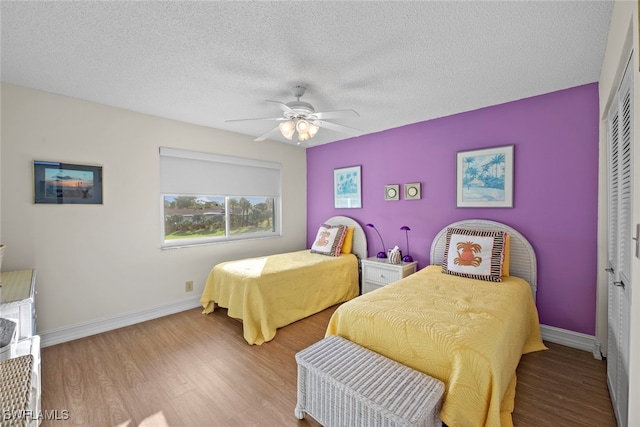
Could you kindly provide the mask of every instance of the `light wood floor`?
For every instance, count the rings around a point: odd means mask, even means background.
[[[242,337],[242,324],[226,316],[226,310],[218,309],[211,315],[203,315],[196,309],[47,348],[42,349],[42,409],[63,419],[65,409],[70,417],[66,420],[44,420],[42,426],[152,427],[217,426],[319,426],[313,419],[297,420],[294,415],[297,367],[294,354],[322,338],[334,307],[279,330],[274,340],[261,346],[249,346]],[[547,343],[549,350],[523,356],[517,372],[518,382],[513,419],[515,426],[616,426],[606,384],[605,362],[596,360],[587,352]]]

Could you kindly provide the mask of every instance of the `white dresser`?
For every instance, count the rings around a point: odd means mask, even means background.
[[[0,277],[2,288],[0,295],[0,317],[16,323],[13,342],[8,346],[3,348],[0,358],[0,389],[4,391],[0,395],[0,404],[3,420],[0,425],[22,425],[32,427],[38,426],[41,421],[41,380],[40,337],[35,334],[35,281],[36,273],[35,269],[3,272]]]
[[[380,259],[375,257],[371,257],[361,261],[362,271],[362,295],[399,280],[416,272],[417,268],[417,261],[407,263],[397,264],[390,264],[386,258]]]
[[[0,283],[2,283],[2,291],[0,294],[0,317],[12,320],[17,323],[17,339],[19,340],[33,336],[36,332],[35,324],[36,318],[34,297],[36,293],[35,287],[36,273],[35,269],[9,271],[1,273],[0,278]]]

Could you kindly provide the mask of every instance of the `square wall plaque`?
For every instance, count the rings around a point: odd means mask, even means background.
[[[405,194],[404,196],[405,200],[417,200],[421,199],[421,183],[409,183],[404,185]]]

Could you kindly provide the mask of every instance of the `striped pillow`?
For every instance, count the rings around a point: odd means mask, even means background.
[[[311,248],[311,252],[336,257],[340,255],[342,246],[347,232],[347,227],[343,225],[335,225],[322,224],[319,229],[313,244]]]
[[[442,268],[443,273],[475,279],[497,282],[502,281],[502,265],[504,258],[505,231],[487,231],[458,228],[447,228],[446,243]]]

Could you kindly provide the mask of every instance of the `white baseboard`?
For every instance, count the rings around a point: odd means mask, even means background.
[[[602,355],[600,351],[600,344],[594,336],[545,325],[540,325],[542,338],[543,340],[582,350],[592,352],[594,358],[600,360],[602,359]]]
[[[119,315],[112,316],[101,319],[59,328],[47,331],[36,331],[41,339],[41,347],[45,347],[54,345],[123,327],[165,316],[195,308],[200,306],[199,297],[194,297],[181,300],[172,303],[140,310]]]

